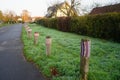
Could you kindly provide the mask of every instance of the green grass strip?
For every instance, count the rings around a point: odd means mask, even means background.
[[[62,32],[52,29],[46,28],[42,26],[34,24],[32,24],[28,25],[32,28],[32,34],[37,31],[38,32],[40,33],[39,42],[38,40],[38,45],[34,45],[33,40],[34,42],[34,38],[32,35],[32,39],[28,40],[27,35],[25,29],[23,28],[22,34],[22,38],[24,45],[24,54],[27,59],[28,60],[34,62],[42,72],[44,75],[53,80],[79,80],[80,78],[80,43],[81,39],[86,38],[90,40],[91,40],[91,47],[90,64],[88,78],[88,80],[119,80],[120,76],[120,44],[118,43],[111,42],[104,40],[93,38],[85,36],[82,36],[70,33]],[[48,56],[46,56],[46,51],[45,42],[46,36],[51,36],[52,40],[52,45],[51,54],[48,58]],[[58,74],[57,76],[52,76],[51,73],[51,68],[55,68],[57,70]]]

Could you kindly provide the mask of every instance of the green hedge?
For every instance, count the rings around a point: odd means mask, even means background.
[[[46,18],[38,20],[37,23],[47,27],[52,28],[63,31],[67,32],[71,32],[79,34],[84,35],[100,38],[108,40],[117,41],[115,42],[120,42],[120,36],[119,38],[120,34],[120,13],[107,13],[109,14],[95,15],[82,16],[78,17],[67,17],[51,18],[48,19]]]

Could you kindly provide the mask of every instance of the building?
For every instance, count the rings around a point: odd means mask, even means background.
[[[55,5],[49,7],[47,11],[47,13],[45,17],[50,18],[60,17],[64,17],[68,16],[68,11],[70,13],[69,16],[78,16],[77,12],[74,8],[70,9],[71,7],[68,2],[65,1],[65,2],[59,4],[55,4]]]
[[[101,7],[97,7],[93,9],[90,13],[90,15],[99,14],[109,13],[114,12],[120,12],[120,3],[118,4],[110,5]]]

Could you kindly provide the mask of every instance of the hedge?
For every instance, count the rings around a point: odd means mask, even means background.
[[[77,34],[90,36],[103,39],[110,40],[118,42],[120,42],[120,36],[119,38],[120,34],[120,13],[106,13],[108,14],[96,15],[91,15],[76,17],[67,17],[51,18],[46,18],[38,20],[37,23],[46,27],[52,28],[62,31],[66,32],[70,32],[77,33]]]

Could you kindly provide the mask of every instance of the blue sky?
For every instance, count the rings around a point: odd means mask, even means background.
[[[29,11],[32,17],[33,16],[44,16],[47,12],[47,8],[52,4],[56,2],[57,0],[1,0],[0,3],[0,11],[1,9],[4,13],[6,10],[11,10],[15,12],[16,14],[20,15],[23,9],[24,11],[25,9]],[[120,0],[81,0],[81,7],[85,7],[88,8],[92,5],[94,4],[92,3],[98,3],[102,5],[104,5],[110,3],[120,2]],[[58,0],[59,1],[61,2],[65,0]],[[71,0],[67,0],[65,1],[69,1]]]

